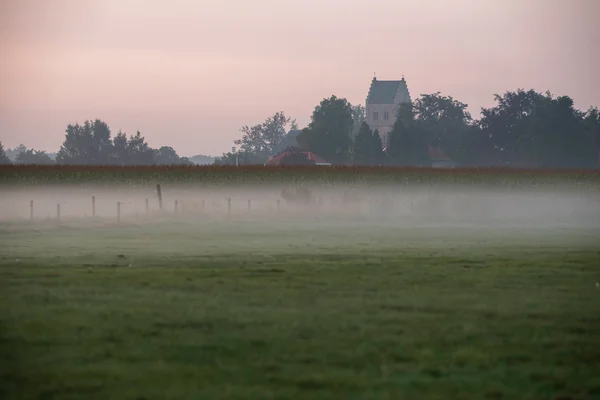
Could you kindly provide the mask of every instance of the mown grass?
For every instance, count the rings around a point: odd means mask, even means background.
[[[600,397],[600,291],[594,283],[600,280],[600,244],[597,231],[559,230],[510,231],[483,228],[363,226],[315,226],[281,222],[269,225],[175,226],[96,230],[26,230],[0,233],[0,397],[7,399],[351,399],[591,399]]]
[[[216,185],[237,184],[255,184],[294,182],[306,182],[326,184],[387,184],[391,183],[409,185],[469,185],[511,187],[516,188],[543,186],[549,187],[560,185],[600,188],[600,170],[511,169],[507,168],[459,168],[450,170],[429,168],[345,166],[328,167],[244,166],[149,166],[131,167],[109,166],[51,166],[14,165],[0,167],[0,185],[12,186],[44,184],[64,184],[117,183],[133,185],[163,183]]]

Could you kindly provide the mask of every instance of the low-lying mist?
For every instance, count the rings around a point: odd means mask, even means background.
[[[82,227],[95,228],[104,223],[142,223],[155,221],[182,220],[190,223],[204,219],[233,219],[296,220],[300,223],[322,223],[342,221],[347,225],[353,221],[363,224],[416,224],[421,223],[450,225],[457,224],[500,224],[506,226],[579,226],[600,229],[600,197],[597,191],[535,190],[520,190],[433,188],[402,186],[340,186],[330,187],[314,185],[285,187],[281,186],[199,188],[165,185],[161,188],[162,210],[156,188],[62,187],[51,185],[5,190],[1,194],[0,223],[50,224],[59,222],[63,224],[75,223]]]

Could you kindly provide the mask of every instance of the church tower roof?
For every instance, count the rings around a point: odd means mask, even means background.
[[[384,81],[373,78],[366,102],[368,104],[394,104],[398,93],[402,92],[408,96],[408,90],[404,76],[401,80],[390,80]]]

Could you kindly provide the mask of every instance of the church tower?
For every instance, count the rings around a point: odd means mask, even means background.
[[[388,133],[392,130],[396,117],[398,108],[401,103],[411,101],[410,94],[403,75],[401,80],[379,80],[375,77],[373,77],[366,101],[365,105],[366,116],[365,121],[373,131],[377,129],[381,137],[384,148],[388,143]]]

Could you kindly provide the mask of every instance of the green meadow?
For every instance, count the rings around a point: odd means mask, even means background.
[[[114,224],[49,224],[7,223],[0,226],[0,399],[522,399],[596,399],[600,397],[600,287],[600,229],[573,226],[515,228],[508,225],[414,223],[409,225],[386,219],[283,218],[275,219],[195,219]]]

